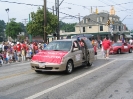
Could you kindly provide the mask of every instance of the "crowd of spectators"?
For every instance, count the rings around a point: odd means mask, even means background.
[[[34,54],[38,53],[38,52],[44,48],[47,44],[47,43],[32,42],[30,43],[26,41],[18,42],[14,43],[14,42],[7,41],[9,42],[2,42],[0,45],[0,63],[3,64],[9,64],[13,62],[19,62],[30,61],[30,60]]]

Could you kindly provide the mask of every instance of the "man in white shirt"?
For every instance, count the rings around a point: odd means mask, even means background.
[[[133,42],[132,38],[131,40],[130,38],[129,43],[132,44]]]

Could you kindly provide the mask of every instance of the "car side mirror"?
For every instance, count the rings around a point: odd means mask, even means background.
[[[73,51],[78,51],[79,50],[76,46],[75,48],[74,46]]]

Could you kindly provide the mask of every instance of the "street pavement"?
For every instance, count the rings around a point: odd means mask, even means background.
[[[68,75],[62,72],[60,73],[43,73],[37,74],[35,71],[31,70],[29,62],[26,63],[14,64],[9,65],[0,67],[1,71],[0,72],[0,99],[133,99],[133,75],[132,70],[133,72],[133,65],[132,67],[133,61],[133,53],[126,53],[118,55],[117,54],[111,55],[109,60],[105,60],[102,56],[102,54],[100,50],[98,52],[97,58],[93,64],[93,66],[89,68],[85,68],[84,66],[77,68],[76,68],[72,74]]]

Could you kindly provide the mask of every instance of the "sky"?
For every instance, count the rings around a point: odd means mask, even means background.
[[[79,21],[78,18],[72,17],[68,17],[68,15],[64,15],[67,14],[72,15],[72,16],[76,16],[80,14],[82,20],[82,17],[87,15],[91,14],[91,5],[92,7],[93,12],[95,12],[97,6],[98,9],[98,12],[107,11],[109,12],[111,8],[111,4],[112,6],[113,4],[116,11],[116,15],[120,17],[120,20],[123,20],[123,23],[127,25],[127,26],[130,30],[133,29],[133,0],[60,0],[60,2],[63,1],[61,5],[60,6],[60,20],[67,23],[74,23]],[[34,11],[35,12],[37,11],[38,7],[44,4],[44,0],[0,0],[0,20],[5,20],[3,21],[8,22],[8,15],[5,9],[9,8],[9,18],[16,18],[17,23],[18,22],[22,22],[25,23],[25,20],[26,18],[28,23],[28,17],[30,13]],[[51,8],[52,9],[52,6],[55,6],[55,0],[47,0],[47,8]],[[10,2],[25,3],[25,4],[24,4],[8,3]],[[29,4],[38,5],[38,6],[24,5],[27,4]],[[8,2],[3,2],[5,1],[10,1]],[[52,12],[52,10],[50,10],[48,11]],[[66,14],[62,14],[63,13],[64,13]]]

